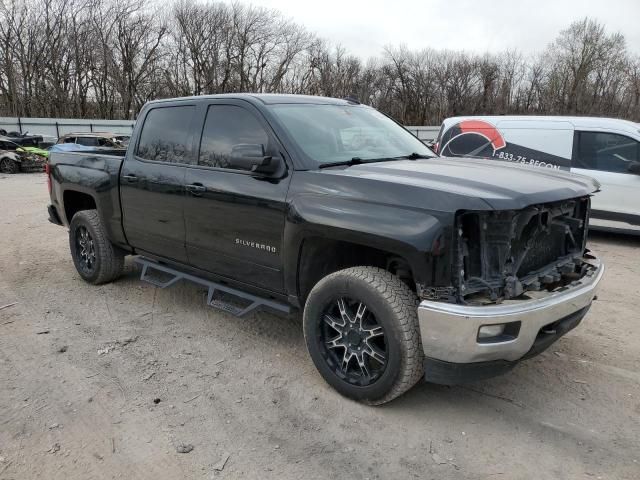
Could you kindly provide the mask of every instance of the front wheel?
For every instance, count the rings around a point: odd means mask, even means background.
[[[115,280],[122,272],[124,265],[124,253],[119,249],[110,243],[99,216],[97,210],[84,210],[76,213],[71,220],[69,232],[69,239],[71,254],[76,268],[81,277],[86,281],[93,284],[100,284]]]
[[[19,169],[18,163],[13,160],[9,158],[5,157],[5,158],[0,159],[0,173],[11,174],[18,173]]]
[[[305,305],[303,322],[306,344],[315,366],[326,381],[341,394],[365,403],[376,405],[388,402],[410,389],[423,375],[423,354],[417,316],[417,297],[399,278],[387,271],[373,267],[353,267],[330,274],[319,282],[312,290]]]

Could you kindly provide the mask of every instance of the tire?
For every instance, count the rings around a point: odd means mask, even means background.
[[[101,223],[97,210],[84,210],[76,213],[71,220],[69,232],[69,240],[71,253],[76,269],[82,278],[89,283],[96,285],[113,281],[121,275],[124,267],[124,252],[111,244]]]
[[[10,158],[5,157],[0,159],[0,173],[9,174],[15,174],[19,172],[19,164]]]
[[[322,279],[311,291],[305,305],[303,317],[304,336],[309,353],[316,367],[325,380],[342,395],[370,405],[378,405],[386,403],[401,395],[412,387],[423,375],[423,353],[417,315],[417,298],[407,285],[396,276],[380,268],[362,266],[350,268],[333,273]]]

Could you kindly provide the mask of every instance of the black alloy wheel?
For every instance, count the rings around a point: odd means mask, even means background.
[[[89,231],[85,226],[81,225],[76,229],[75,235],[76,249],[79,256],[79,265],[86,275],[92,275],[96,266],[96,256],[94,240]]]
[[[360,386],[369,386],[376,382],[383,373],[387,365],[387,348],[384,328],[376,321],[376,317],[367,307],[365,303],[351,298],[340,297],[328,306],[323,316],[323,322],[319,325],[317,339],[318,345],[328,365],[337,376],[350,384]]]

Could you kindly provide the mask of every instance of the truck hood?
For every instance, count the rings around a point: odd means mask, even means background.
[[[404,186],[408,195],[420,191],[441,192],[449,196],[474,198],[475,202],[469,201],[469,209],[474,209],[472,205],[480,199],[489,207],[496,210],[519,209],[534,204],[540,204],[585,196],[598,191],[600,186],[597,181],[589,177],[555,169],[525,166],[509,162],[478,159],[437,157],[432,159],[383,162],[357,165],[341,169],[324,169],[323,173],[369,180],[375,182]]]

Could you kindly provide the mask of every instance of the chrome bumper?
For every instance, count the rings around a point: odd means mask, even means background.
[[[562,319],[590,306],[604,272],[604,266],[598,259],[588,261],[594,268],[582,278],[557,292],[533,292],[528,295],[539,297],[525,300],[510,300],[498,305],[482,306],[470,306],[431,301],[422,301],[417,309],[424,352],[426,357],[446,362],[461,364],[499,360],[515,361],[520,359],[531,350],[542,327]],[[514,338],[488,343],[478,342],[478,329],[484,325],[500,324],[520,321],[519,331]]]

